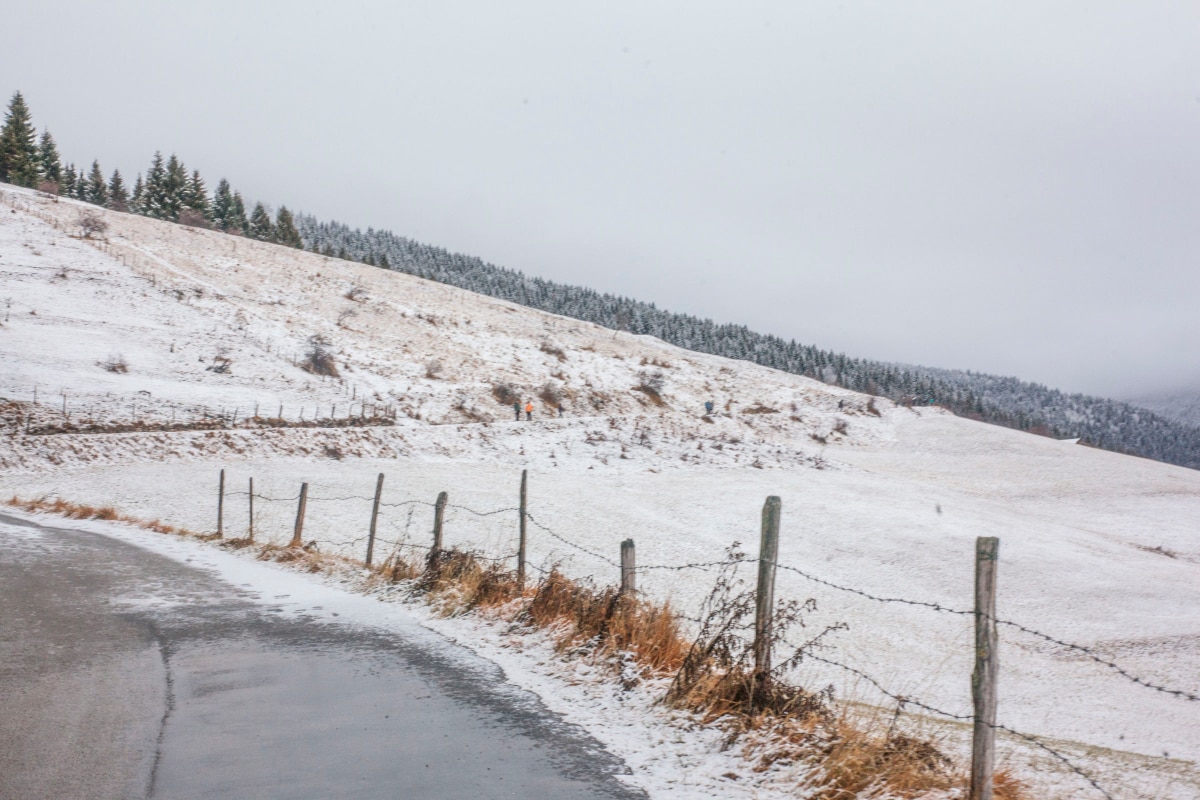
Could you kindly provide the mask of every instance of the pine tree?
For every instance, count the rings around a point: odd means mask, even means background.
[[[141,173],[138,173],[130,199],[130,209],[133,213],[140,214],[145,214],[143,207],[145,192],[144,182]]]
[[[277,214],[275,226],[275,241],[281,244],[299,249],[303,249],[303,241],[295,226],[292,214],[285,206],[281,206]]]
[[[211,218],[215,226],[221,231],[229,230],[231,218],[233,214],[233,196],[228,181],[222,178],[219,182],[213,197],[211,209]]]
[[[59,186],[59,194],[68,197],[73,197],[77,175],[76,170],[73,164],[68,164],[63,168]]]
[[[140,213],[153,218],[166,219],[165,185],[166,177],[166,170],[161,152],[156,152],[154,158],[146,176],[142,191],[139,196],[138,206]]]
[[[62,177],[62,165],[55,141],[48,130],[44,130],[40,141],[39,150],[40,173],[43,181],[52,182],[57,185],[61,185]]]
[[[164,180],[162,196],[162,205],[165,219],[177,222],[180,213],[184,207],[189,183],[187,172],[185,167],[175,154],[172,154],[167,163]]]
[[[379,258],[378,265],[382,268],[387,269],[391,269],[390,264],[388,259],[386,253],[381,253]]]
[[[75,185],[70,196],[82,201],[87,201],[88,191],[88,184],[87,177],[81,169],[77,175]]]
[[[235,192],[233,198],[233,208],[230,220],[229,230],[244,236],[250,235],[250,230],[249,221],[246,213],[245,204],[240,192]]]
[[[85,200],[90,203],[101,206],[106,206],[108,202],[108,196],[107,185],[98,161],[94,161],[87,180],[86,193]]]
[[[212,212],[205,184],[198,171],[194,170],[184,192],[184,206],[198,214],[206,220],[212,220]]]
[[[35,131],[32,125],[29,110],[20,92],[14,93],[10,103],[4,125],[0,132],[0,180],[20,186],[35,187],[40,178],[40,162]]]
[[[114,169],[111,179],[108,186],[108,208],[118,211],[125,212],[129,211],[130,205],[129,197],[121,175],[119,170]]]
[[[249,221],[250,234],[253,238],[265,241],[275,241],[275,232],[270,216],[262,202],[256,204]]]

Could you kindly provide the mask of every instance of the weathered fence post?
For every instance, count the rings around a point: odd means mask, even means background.
[[[217,530],[216,534],[218,538],[223,537],[223,513],[225,481],[225,470],[221,468],[220,472],[218,498],[218,511]]]
[[[297,547],[301,546],[308,487],[308,483],[304,482],[301,487],[294,529],[293,537],[288,547]]]
[[[433,535],[433,544],[431,552],[431,557],[436,557],[442,551],[443,537],[443,520],[445,507],[448,501],[448,496],[447,492],[443,491],[438,494],[435,504],[435,509]]]
[[[972,678],[972,694],[974,706],[970,800],[992,800],[995,738],[995,721],[997,702],[996,686],[998,674],[997,630],[995,613],[996,579],[999,539],[995,537],[978,537],[976,544],[975,577],[975,662]]]
[[[374,546],[375,542],[377,525],[377,518],[381,500],[382,491],[384,480],[384,473],[379,473],[378,475],[370,523],[367,551],[365,559],[365,566],[370,567],[372,563]]]
[[[526,554],[527,532],[526,526],[527,506],[527,470],[522,470],[519,499],[519,538],[517,558],[517,575],[518,591],[523,591],[526,577]]]
[[[253,478],[249,477],[249,489],[248,493],[249,505],[248,535],[247,542],[253,542],[254,534],[254,487]]]
[[[756,691],[765,688],[771,680],[771,645],[774,604],[774,589],[781,510],[781,499],[777,496],[770,496],[766,499],[762,512],[762,517],[756,601],[754,652],[755,664],[753,682]]]
[[[636,561],[634,540],[630,538],[622,541],[620,551],[620,568],[621,576],[620,595],[632,595],[636,593]]]

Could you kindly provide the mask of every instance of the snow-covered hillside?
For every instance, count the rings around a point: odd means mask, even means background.
[[[970,609],[975,536],[1001,537],[999,616],[1088,648],[1153,684],[1200,694],[1200,473],[963,420],[933,408],[909,409],[764,367],[700,354],[380,269],[146,218],[100,211],[110,226],[103,239],[80,240],[75,223],[83,205],[0,188],[0,385],[0,492],[26,497],[49,494],[202,530],[214,527],[216,472],[225,467],[229,485],[287,498],[306,480],[315,496],[305,531],[331,549],[358,552],[376,473],[387,474],[386,501],[431,500],[444,489],[455,503],[482,511],[512,507],[521,468],[530,472],[532,560],[610,582],[620,540],[635,538],[640,564],[665,566],[717,561],[735,539],[753,551],[762,499],[780,494],[784,511],[780,562],[821,579],[870,593]],[[1066,752],[1117,797],[1200,797],[1200,705],[1135,684],[1085,655],[1006,627],[1002,632],[1000,721]],[[971,619],[907,605],[878,603],[783,570],[777,595],[819,600],[812,623],[847,622],[826,657],[867,673],[890,691],[960,715],[970,713]],[[515,531],[513,514],[480,517],[458,508],[447,517],[449,540],[507,553]],[[712,582],[709,571],[660,569],[641,572],[638,587],[693,612]],[[1006,757],[1039,777],[1048,796],[1087,796],[1095,790],[1037,749],[1004,742]],[[809,664],[801,678],[867,704],[889,704],[866,680],[828,665]],[[258,427],[257,417],[395,416],[394,426]],[[424,506],[384,509],[387,535],[424,543],[430,511]],[[205,420],[237,418],[227,429],[27,434],[72,425],[159,427]],[[259,537],[287,538],[294,505],[263,502],[255,511]],[[342,379],[324,379],[298,368],[315,335],[328,342]],[[508,392],[536,406],[532,421],[515,420]],[[245,508],[232,497],[226,513],[234,520]]]

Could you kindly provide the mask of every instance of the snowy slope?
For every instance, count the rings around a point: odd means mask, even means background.
[[[634,537],[642,565],[718,561],[734,539],[753,549],[761,504],[768,493],[782,496],[785,520],[780,562],[866,592],[970,608],[974,537],[1001,537],[999,615],[1091,649],[1155,684],[1200,693],[1200,473],[959,419],[934,409],[906,410],[837,388],[751,364],[707,356],[375,268],[133,216],[108,213],[107,241],[90,243],[71,236],[80,205],[5,187],[0,192],[0,303],[12,302],[0,333],[0,394],[6,428],[0,443],[0,492],[114,504],[124,512],[206,530],[213,528],[216,472],[225,467],[230,485],[288,498],[306,480],[317,498],[352,498],[310,503],[306,534],[344,552],[360,552],[368,496],[380,471],[388,475],[385,500],[432,499],[440,490],[477,511],[511,507],[521,469],[529,468],[534,518],[568,541],[614,557],[621,539]],[[1009,629],[1003,632],[1001,722],[1050,739],[1127,797],[1200,797],[1200,706],[1132,683],[1080,654]],[[819,600],[813,623],[847,621],[828,657],[868,673],[888,689],[954,713],[970,713],[971,626],[969,618],[898,604],[880,604],[782,571],[779,594]],[[26,436],[23,427],[72,420],[176,422],[222,413],[344,414],[363,401],[396,411],[396,426],[369,428],[193,431]],[[449,540],[507,553],[514,533],[513,514],[482,517],[452,509],[447,524]],[[533,561],[611,582],[613,567],[534,528],[530,547]],[[639,587],[693,611],[712,580],[705,571],[648,570],[639,575]],[[331,341],[344,380],[323,380],[292,365],[315,333]],[[835,668],[811,665],[803,677],[817,686],[832,682],[843,697],[887,705],[871,685]],[[427,506],[384,510],[387,535],[424,543],[429,523]],[[260,537],[287,538],[293,506],[262,502],[254,522]],[[517,421],[492,391],[504,382],[538,405],[533,422]],[[1086,796],[1087,787],[1049,761],[1036,761],[1057,796]],[[538,396],[547,386],[565,399],[562,420]],[[663,406],[634,387],[658,379]],[[1006,744],[1014,764],[1037,756]],[[720,409],[709,421],[701,417],[706,399]],[[230,500],[230,516],[244,514],[244,499]],[[104,368],[117,360],[128,365],[124,374]],[[228,373],[209,370],[219,358]]]

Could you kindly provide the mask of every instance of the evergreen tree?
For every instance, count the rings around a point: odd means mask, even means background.
[[[77,175],[75,185],[70,195],[76,199],[87,202],[88,194],[88,184],[87,177],[81,169]]]
[[[40,178],[40,162],[36,134],[31,122],[30,112],[20,92],[14,93],[10,102],[4,125],[0,132],[0,180],[20,186],[35,187]]]
[[[143,207],[145,192],[144,182],[141,173],[138,173],[130,199],[130,209],[133,213],[140,214],[145,214]]]
[[[163,201],[164,219],[177,221],[181,210],[184,208],[189,186],[189,181],[186,168],[176,155],[172,154],[169,159],[166,168],[162,195]]]
[[[269,242],[275,240],[275,232],[270,216],[262,202],[256,204],[249,221],[249,226],[250,234],[253,238]]]
[[[161,152],[156,152],[148,172],[138,201],[139,213],[158,219],[167,219],[167,205],[165,197],[166,170]]]
[[[119,170],[114,169],[111,179],[108,186],[108,208],[118,211],[125,212],[129,211],[130,207],[130,201],[128,193]]]
[[[277,213],[275,227],[275,241],[283,245],[303,249],[303,241],[294,224],[293,216],[285,206],[281,206]]]
[[[59,191],[60,195],[73,198],[77,176],[76,170],[73,164],[68,164],[63,168],[60,180]]]
[[[62,178],[62,165],[55,141],[48,130],[44,130],[40,141],[39,150],[40,171],[42,180],[52,182],[61,186]]]
[[[379,266],[385,269],[391,269],[386,253],[381,253],[379,258],[378,265]]]
[[[246,213],[245,204],[240,192],[235,192],[233,198],[233,208],[230,220],[229,230],[238,234],[246,236],[250,235],[250,230],[249,221]]]
[[[222,178],[219,182],[213,198],[211,209],[211,218],[215,226],[220,230],[224,231],[229,229],[232,216],[234,203],[232,191],[227,180]]]
[[[101,206],[106,206],[108,202],[108,196],[107,185],[98,161],[94,161],[87,180],[85,200],[90,203]]]
[[[206,220],[212,220],[211,208],[205,184],[198,171],[194,170],[184,192],[184,206],[199,214]]]

